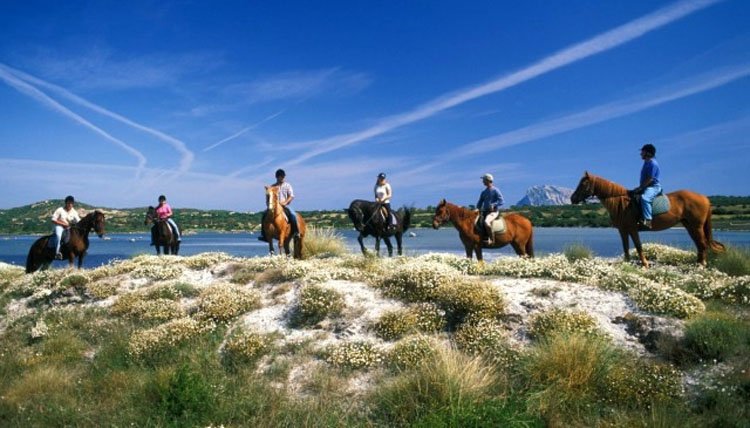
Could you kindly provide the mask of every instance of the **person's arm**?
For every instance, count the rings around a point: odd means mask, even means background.
[[[282,206],[286,206],[290,204],[294,199],[294,195],[292,186],[290,185],[288,185],[289,192],[289,196],[286,200],[281,203]]]
[[[497,201],[498,199],[497,206],[498,208],[504,204],[504,199],[501,192],[500,193],[499,189],[495,189],[497,190]]]
[[[481,205],[483,201],[484,197],[484,192],[483,190],[480,194],[480,196],[476,205],[477,209],[481,210]]]
[[[391,184],[386,184],[386,194],[384,198],[384,200],[390,200],[392,197],[392,187],[389,185]]]
[[[173,212],[170,205],[169,204],[165,204],[165,217],[166,219],[170,218],[173,214]]]
[[[63,220],[61,216],[60,209],[58,209],[53,213],[52,220],[53,224],[55,224],[63,227],[67,227],[69,226],[67,222]]]

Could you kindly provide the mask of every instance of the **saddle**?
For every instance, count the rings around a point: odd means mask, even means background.
[[[492,234],[503,234],[506,230],[506,223],[503,214],[499,214],[491,223]],[[477,217],[475,224],[475,229],[478,234],[483,234],[486,229],[486,225],[483,217],[480,213]]]
[[[379,210],[380,218],[385,221],[386,220],[387,210],[384,206],[380,206]],[[397,219],[394,212],[392,210],[391,212],[390,221],[392,225],[396,226],[397,224]]]
[[[667,213],[670,209],[670,205],[669,198],[662,192],[653,199],[652,204],[652,215],[655,217],[661,214]],[[640,213],[642,201],[639,194],[634,197],[630,199],[636,206],[636,207]]]
[[[70,230],[68,229],[64,229],[61,238],[61,247],[62,245],[66,245],[69,243],[70,239]],[[57,244],[56,240],[57,238],[55,234],[53,233],[48,240],[47,247],[53,250],[56,248],[56,244]]]

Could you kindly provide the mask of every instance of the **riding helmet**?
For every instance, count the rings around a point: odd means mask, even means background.
[[[654,145],[650,144],[646,144],[639,150],[644,151],[653,157],[656,153],[656,149]]]
[[[285,171],[282,169],[278,169],[275,173],[275,177],[279,178],[280,177],[285,177],[286,175]]]
[[[64,200],[66,204],[69,203],[75,203],[74,197],[71,195],[67,195],[69,196],[66,196],[65,200]]]
[[[166,201],[166,196],[164,195],[160,195],[158,198],[158,200],[159,202],[164,201]]]
[[[378,174],[377,178],[380,179],[384,179],[386,178],[386,174],[382,172]]]
[[[494,178],[491,174],[487,173],[480,177],[482,180],[486,180],[490,182],[494,182]]]

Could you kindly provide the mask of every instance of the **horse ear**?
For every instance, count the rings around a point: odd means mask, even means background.
[[[446,204],[446,200],[444,197],[439,203],[439,205],[443,205]]]
[[[590,175],[588,171],[585,171],[584,173],[584,177],[589,178]]]

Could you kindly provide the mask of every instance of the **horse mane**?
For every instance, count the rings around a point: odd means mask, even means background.
[[[628,194],[628,190],[624,186],[595,175],[589,173],[589,178],[593,185],[594,193],[609,213],[613,224],[619,224],[625,219],[628,214],[628,209],[631,200]]]
[[[458,217],[461,219],[473,218],[476,214],[476,212],[467,208],[462,207],[451,203],[446,201],[445,204],[449,209],[457,213]]]

